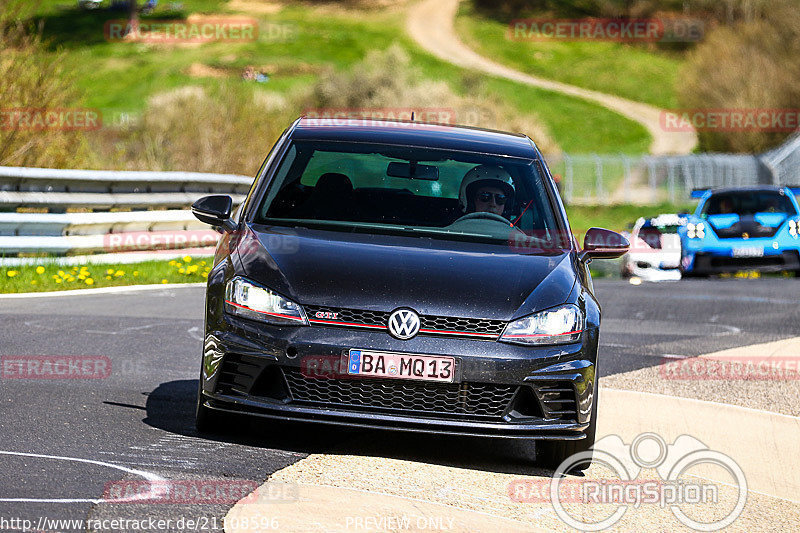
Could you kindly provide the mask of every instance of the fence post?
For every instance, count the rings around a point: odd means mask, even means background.
[[[573,172],[573,165],[572,160],[570,156],[564,153],[564,159],[565,169],[564,173],[565,187],[565,195],[567,203],[571,203],[573,196],[574,191]]]
[[[651,157],[652,158],[648,158],[648,181],[651,191],[651,201],[657,204],[656,178],[656,164],[655,159]]]
[[[623,154],[620,154],[621,158],[622,158],[624,175],[625,199],[627,203],[632,203],[632,182],[631,161],[629,157]]]
[[[603,164],[602,160],[599,155],[593,154],[595,161],[596,196],[598,203],[602,203],[604,195],[603,192]]]
[[[675,201],[675,168],[674,163],[671,159],[667,159],[666,163],[668,166],[668,191],[669,201],[674,204]]]

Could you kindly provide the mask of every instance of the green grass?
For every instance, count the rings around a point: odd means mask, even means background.
[[[209,43],[198,46],[108,42],[103,38],[103,24],[107,19],[120,18],[120,14],[103,11],[81,11],[56,0],[43,2],[37,15],[44,24],[44,34],[54,47],[64,51],[69,69],[76,78],[76,85],[85,93],[85,106],[100,109],[106,124],[113,125],[126,116],[140,114],[150,96],[188,84],[239,92],[265,90],[290,95],[302,94],[326,68],[345,69],[361,59],[372,49],[385,49],[397,42],[409,51],[412,61],[427,78],[447,81],[460,95],[470,92],[477,78],[485,89],[495,94],[522,114],[535,113],[563,149],[570,152],[646,152],[650,142],[650,135],[638,124],[592,103],[504,80],[480,77],[432,57],[417,47],[405,34],[403,16],[396,11],[377,10],[342,12],[322,11],[310,5],[287,5],[277,14],[255,16],[264,24],[276,24],[293,29],[290,39],[270,39],[264,34],[255,42]],[[186,1],[182,13],[155,12],[151,17],[184,16],[193,12],[226,12],[226,2],[207,0]],[[240,73],[246,65],[267,66],[271,76],[267,84],[241,81]],[[223,78],[201,78],[189,76],[188,69],[195,63],[226,69],[231,74]],[[160,10],[169,3],[160,2]]]
[[[58,265],[44,258],[39,264],[16,267],[0,267],[0,293],[44,292],[104,287],[149,284],[205,282],[213,259],[209,257],[193,257],[187,256],[178,260],[149,261],[131,264],[91,264],[79,266],[70,266]]]
[[[628,204],[608,205],[570,205],[566,208],[572,231],[580,236],[592,227],[601,227],[617,231],[629,230],[634,222],[640,217],[653,217],[663,213],[693,212],[695,205],[690,203],[682,204],[661,203],[656,205],[644,206]]]
[[[609,42],[540,42],[511,40],[507,36],[508,23],[483,16],[474,11],[470,2],[462,2],[456,22],[457,32],[464,42],[480,53],[527,73],[651,104],[664,108],[677,108],[676,88],[678,81],[678,71],[682,63],[681,56],[675,53],[652,51],[641,46]]]

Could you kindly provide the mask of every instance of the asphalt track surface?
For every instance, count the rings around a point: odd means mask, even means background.
[[[101,500],[108,484],[122,480],[141,481],[146,474],[169,480],[248,480],[260,484],[272,473],[313,453],[365,454],[452,465],[483,470],[526,473],[533,457],[525,457],[516,443],[398,435],[371,431],[338,430],[305,425],[243,422],[232,436],[200,437],[193,428],[195,394],[199,372],[204,288],[189,287],[111,294],[90,294],[44,298],[0,299],[0,356],[88,356],[108,358],[112,369],[105,379],[0,379],[0,531],[16,529],[1,520],[28,519],[36,526],[40,519],[77,520],[109,518],[199,520],[206,531],[219,530],[219,521],[232,504],[112,504]],[[688,357],[728,348],[795,337],[800,319],[800,279],[752,279],[709,280],[635,286],[622,281],[596,281],[596,291],[604,312],[601,337],[600,374],[611,375],[658,365],[666,357]],[[40,528],[45,531],[80,531],[64,526]],[[144,528],[154,532],[171,528]]]

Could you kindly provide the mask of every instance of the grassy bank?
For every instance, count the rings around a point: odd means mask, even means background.
[[[186,256],[179,260],[161,261],[148,261],[139,263],[115,265],[111,264],[90,264],[78,266],[67,266],[54,264],[43,260],[40,264],[15,267],[0,267],[0,293],[42,292],[131,285],[204,282],[207,278],[211,265],[211,258]]]
[[[588,229],[592,227],[601,227],[617,231],[625,231],[640,217],[653,217],[663,213],[693,212],[696,205],[691,203],[679,204],[662,203],[657,205],[643,206],[627,204],[613,205],[575,205],[566,207],[573,232],[582,235]]]
[[[305,5],[285,5],[273,12],[237,12],[258,19],[261,29],[258,39],[252,41],[208,43],[200,45],[109,42],[103,36],[103,26],[106,21],[123,17],[119,12],[79,10],[72,5],[56,1],[45,1],[36,14],[53,49],[61,49],[79,88],[84,92],[86,106],[101,110],[104,124],[113,127],[139,116],[152,96],[183,86],[198,86],[217,91],[247,95],[263,93],[274,100],[276,95],[285,99],[284,106],[296,106],[295,115],[304,112],[295,101],[330,69],[343,70],[363,59],[371,49],[383,50],[397,42],[411,54],[412,63],[429,79],[446,81],[459,95],[482,89],[496,95],[522,114],[535,114],[563,150],[570,152],[613,152],[640,153],[646,151],[650,141],[649,134],[640,125],[606,109],[582,100],[532,88],[505,80],[489,79],[440,61],[418,48],[404,33],[404,12],[398,8],[368,9]],[[170,3],[163,2],[150,18],[185,17],[193,13],[234,13],[235,3],[209,0],[186,1],[179,13],[166,11]],[[241,74],[249,66],[270,76],[266,84],[243,80]],[[102,167],[113,163],[113,159],[97,162]],[[264,139],[264,152],[274,139]]]
[[[526,73],[628,98],[665,108],[677,107],[677,93],[678,71],[683,62],[681,55],[651,50],[643,47],[611,42],[568,42],[564,41],[542,42],[508,39],[508,23],[483,16],[475,11],[470,2],[462,2],[456,24],[456,29],[464,42],[480,53]]]

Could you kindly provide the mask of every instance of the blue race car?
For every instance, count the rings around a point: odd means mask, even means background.
[[[758,186],[754,187],[693,191],[692,197],[701,198],[696,211],[678,231],[681,244],[681,258],[680,269],[684,277],[703,277],[713,274],[743,270],[756,270],[764,272],[791,271],[800,276],[800,239],[798,233],[800,226],[800,208],[794,193],[800,190],[783,187]]]

